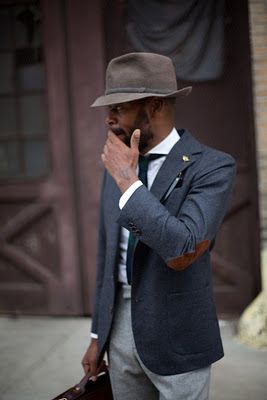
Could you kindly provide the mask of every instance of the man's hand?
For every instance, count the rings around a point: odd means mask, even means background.
[[[85,374],[90,373],[90,377],[93,381],[97,381],[97,376],[100,372],[105,370],[107,369],[106,364],[104,360],[101,362],[99,366],[97,366],[97,356],[98,348],[97,339],[92,339],[90,344],[81,362],[84,370]]]
[[[139,155],[139,151],[140,129],[136,129],[133,133],[131,137],[131,142],[129,147],[125,144],[109,129],[107,140],[102,153],[101,157],[106,169],[115,180],[122,193],[124,193],[134,182],[138,180],[138,176],[136,174],[136,169]]]

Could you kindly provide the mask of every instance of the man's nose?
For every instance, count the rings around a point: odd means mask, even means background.
[[[106,125],[110,126],[115,125],[118,121],[114,113],[110,111],[109,112],[107,116],[105,121],[106,123]]]

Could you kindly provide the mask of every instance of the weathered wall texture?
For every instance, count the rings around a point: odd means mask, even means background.
[[[242,342],[259,348],[263,348],[267,347],[267,0],[249,0],[250,14],[250,24],[252,55],[253,78],[254,84],[254,103],[257,146],[257,151],[259,183],[259,193],[261,226],[262,284],[263,290],[244,312],[240,319],[238,327],[238,337]]]
[[[260,217],[261,217],[261,245],[262,249],[267,250],[267,0],[249,0],[250,16],[251,48],[252,46],[252,65],[253,71],[254,93],[255,123],[257,141],[259,185]]]

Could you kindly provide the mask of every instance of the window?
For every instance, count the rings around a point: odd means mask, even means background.
[[[0,180],[35,178],[46,176],[49,168],[47,135],[48,131],[48,120],[45,90],[45,79],[44,58],[41,34],[41,11],[37,1],[21,3],[17,5],[0,5],[0,64],[1,68],[0,79]]]

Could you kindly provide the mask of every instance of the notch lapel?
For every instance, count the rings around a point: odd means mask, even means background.
[[[120,212],[119,205],[119,200],[121,196],[121,193],[117,185],[113,179],[109,174],[108,176],[108,182],[109,188],[108,192],[109,200],[110,208],[109,206],[108,227],[108,231],[109,239],[111,244],[111,248],[115,250],[114,253],[114,257],[118,257],[117,256],[117,249],[119,248],[119,244],[121,227],[117,221],[119,217]],[[115,258],[114,259],[114,267],[115,265]]]
[[[195,139],[191,135],[188,131],[185,131],[178,142],[174,146],[168,155],[162,166],[159,171],[151,187],[150,191],[160,200],[161,200],[168,190],[177,176],[195,162],[197,154],[202,152],[201,144]]]

